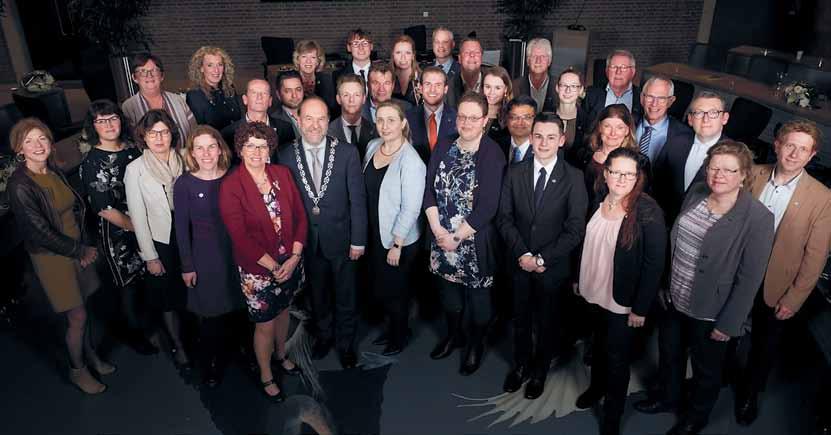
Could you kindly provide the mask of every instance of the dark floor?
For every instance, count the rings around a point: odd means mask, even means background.
[[[20,321],[17,326],[0,332],[0,370],[4,392],[0,408],[3,435],[34,434],[104,435],[283,434],[288,415],[307,404],[306,389],[295,379],[288,379],[283,387],[295,398],[281,405],[270,405],[262,396],[252,377],[237,363],[226,371],[224,382],[215,390],[203,390],[195,380],[199,375],[178,372],[167,355],[142,356],[123,346],[115,346],[109,358],[119,367],[116,373],[104,378],[109,391],[97,396],[84,396],[65,380],[65,359],[54,343],[60,343],[59,324],[49,324],[49,316]],[[489,351],[481,369],[468,379],[457,375],[458,353],[443,361],[431,361],[428,355],[437,338],[436,328],[430,323],[415,322],[413,343],[394,360],[373,353],[382,350],[369,344],[376,330],[365,331],[362,347],[364,368],[342,371],[333,353],[317,363],[329,410],[342,434],[382,433],[386,435],[461,434],[597,434],[597,418],[590,412],[575,412],[561,418],[550,417],[531,425],[525,414],[545,415],[562,394],[574,396],[572,391],[550,391],[546,399],[532,402],[519,400],[502,411],[471,421],[494,406],[464,407],[459,406],[482,403],[458,397],[483,398],[500,395],[503,377],[507,369],[508,339]],[[783,363],[797,376],[784,380],[777,374],[761,404],[761,416],[751,428],[737,427],[732,416],[732,393],[725,387],[705,434],[810,434],[816,356],[809,351],[795,351]],[[675,418],[669,414],[650,416],[637,413],[628,408],[622,432],[629,435],[664,434]],[[518,414],[490,426],[506,412]],[[630,404],[643,395],[630,396]]]

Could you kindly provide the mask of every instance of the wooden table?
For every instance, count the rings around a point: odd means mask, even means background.
[[[767,49],[767,54],[765,54],[765,48],[744,45],[728,49],[728,55],[735,55],[749,57],[763,57],[765,56],[784,61],[790,64],[800,64],[813,69],[826,72],[831,72],[831,65],[828,65],[830,60],[812,56],[803,56],[801,60],[796,60],[796,54],[771,49]],[[823,63],[822,66],[818,66],[821,59]]]
[[[694,67],[685,64],[673,63],[664,63],[651,66],[645,69],[647,73],[663,75],[701,87],[745,98],[775,109],[821,124],[827,128],[831,129],[831,104],[826,100],[820,107],[812,109],[805,109],[785,102],[783,97],[775,95],[774,90],[771,86],[742,77]]]

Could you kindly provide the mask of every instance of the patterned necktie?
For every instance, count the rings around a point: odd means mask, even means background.
[[[354,145],[357,144],[358,138],[357,129],[357,125],[348,125],[348,127],[350,131],[349,143]]]
[[[435,112],[430,114],[428,125],[428,141],[430,150],[433,151],[437,143],[438,138],[437,135],[437,124]]]
[[[651,137],[652,129],[653,128],[649,126],[645,126],[641,137],[639,141],[639,149],[642,154],[649,156],[649,148]]]
[[[540,169],[538,178],[535,185],[534,191],[535,209],[539,209],[542,201],[544,191],[546,175],[546,171],[544,167]]]
[[[315,187],[316,192],[320,193],[321,177],[321,170],[322,166],[320,162],[320,153],[322,146],[310,147],[310,149],[312,152],[312,169],[311,167],[313,183]]]

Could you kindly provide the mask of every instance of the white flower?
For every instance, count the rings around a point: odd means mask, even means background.
[[[793,87],[793,91],[799,93],[803,92],[805,89],[800,85],[796,85]]]
[[[810,100],[806,97],[804,97],[799,100],[799,106],[805,108],[809,107],[810,103]]]

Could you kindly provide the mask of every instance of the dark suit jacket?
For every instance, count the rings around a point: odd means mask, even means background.
[[[635,315],[646,316],[658,292],[661,279],[666,263],[665,259],[667,247],[667,230],[662,212],[657,202],[648,195],[642,194],[636,203],[637,211],[637,236],[630,247],[625,247],[619,234],[615,247],[613,263],[613,298],[616,303],[625,307],[631,307]],[[589,216],[593,216],[605,196],[596,200],[590,210]],[[623,226],[631,216],[627,214],[624,218]]]
[[[292,143],[296,138],[293,126],[288,122],[281,120],[269,115],[269,124],[274,129],[278,136],[278,149],[285,147]],[[237,128],[247,121],[244,114],[243,117],[239,120],[222,129],[221,133],[223,138],[231,149],[234,150],[234,136]],[[272,157],[276,157],[277,149],[272,153]],[[276,163],[276,159],[271,162]]]
[[[325,258],[347,257],[351,245],[367,246],[367,215],[366,194],[361,169],[361,161],[356,148],[351,144],[340,142],[336,138],[326,137],[324,172],[326,171],[332,147],[335,147],[335,156],[329,183],[323,197],[318,204],[321,211],[317,216],[312,213],[313,204],[301,179],[295,152],[299,151],[301,164],[305,173],[310,188],[314,193],[314,184],[311,178],[311,170],[301,143],[297,139],[291,146],[280,149],[279,160],[290,169],[303,201],[309,222],[308,249],[307,254],[314,255],[319,250]]]
[[[605,108],[606,92],[605,86],[602,88],[590,87],[586,89],[586,96],[583,100],[582,104],[586,115],[586,130],[590,132],[594,122],[601,111]],[[632,85],[632,111],[633,116],[640,116],[642,109],[640,101],[640,87]]]
[[[552,112],[556,111],[558,102],[557,101],[558,97],[555,88],[556,83],[555,78],[549,76],[546,94],[543,107],[541,108],[537,107],[537,112]],[[531,96],[529,77],[527,74],[518,78],[513,81],[513,95],[514,97],[522,95]]]
[[[580,171],[558,157],[545,188],[540,209],[535,208],[534,195],[535,179],[533,159],[523,161],[509,167],[503,183],[498,220],[499,230],[508,252],[509,258],[514,260],[528,252],[541,255],[545,262],[546,274],[553,276],[555,282],[561,282],[569,277],[571,265],[570,255],[582,241],[585,233],[586,215],[588,200]],[[509,261],[515,270],[521,271],[514,261]]]
[[[368,142],[378,136],[375,125],[365,118],[362,117],[360,131],[358,141],[359,142],[355,144],[362,162],[366,153],[366,149]],[[343,128],[343,119],[339,116],[329,124],[328,132],[329,136],[335,137],[340,142],[348,143],[349,139],[345,136]]]
[[[372,116],[371,107],[372,107],[371,100],[368,96],[362,108],[362,117],[373,123],[375,122]],[[398,103],[401,107],[405,113],[413,107],[413,106],[410,102],[396,98],[391,98],[391,101]]]
[[[460,70],[460,72],[452,77],[448,77],[448,92],[445,99],[446,104],[450,105],[457,109],[459,99],[465,93],[465,89]],[[480,68],[480,73],[483,75],[482,79],[484,79],[484,67]]]
[[[511,161],[511,138],[510,134],[509,134],[502,138],[499,144],[506,158],[506,163],[507,161],[511,167],[521,162],[533,159],[533,145],[529,143],[529,145],[521,161]]]
[[[578,104],[575,122],[575,126],[576,130],[573,143],[569,144],[564,144],[563,151],[566,161],[576,168],[581,168],[587,156],[592,154],[586,135],[591,133],[589,124],[585,110],[582,106]]]
[[[274,118],[280,120],[291,125],[295,138],[300,138],[301,134],[298,128],[294,123],[289,115],[283,110],[283,106],[278,103],[275,110],[268,115]]]
[[[315,74],[316,83],[314,92],[316,96],[321,97],[325,102],[329,110],[330,118],[333,119],[340,114],[340,109],[335,97],[337,92],[335,84],[332,74],[324,71],[320,71]]]
[[[430,152],[427,127],[425,119],[425,112],[423,104],[412,108],[405,113],[410,127],[411,135],[411,143],[426,165],[430,157]],[[438,133],[437,131],[438,141],[447,140],[452,142],[459,136],[456,127],[456,109],[446,104],[445,104],[442,110],[442,119],[437,121]]]
[[[656,198],[663,209],[669,226],[673,224],[679,213],[687,191],[684,184],[685,168],[687,159],[695,139],[694,133],[684,137],[686,141],[679,138],[672,146],[664,145],[666,152],[663,157],[661,172],[655,174],[657,182],[660,186],[660,190],[656,194]],[[707,180],[705,170],[702,164],[691,183],[690,187],[697,183]],[[723,134],[719,141],[727,138]]]

